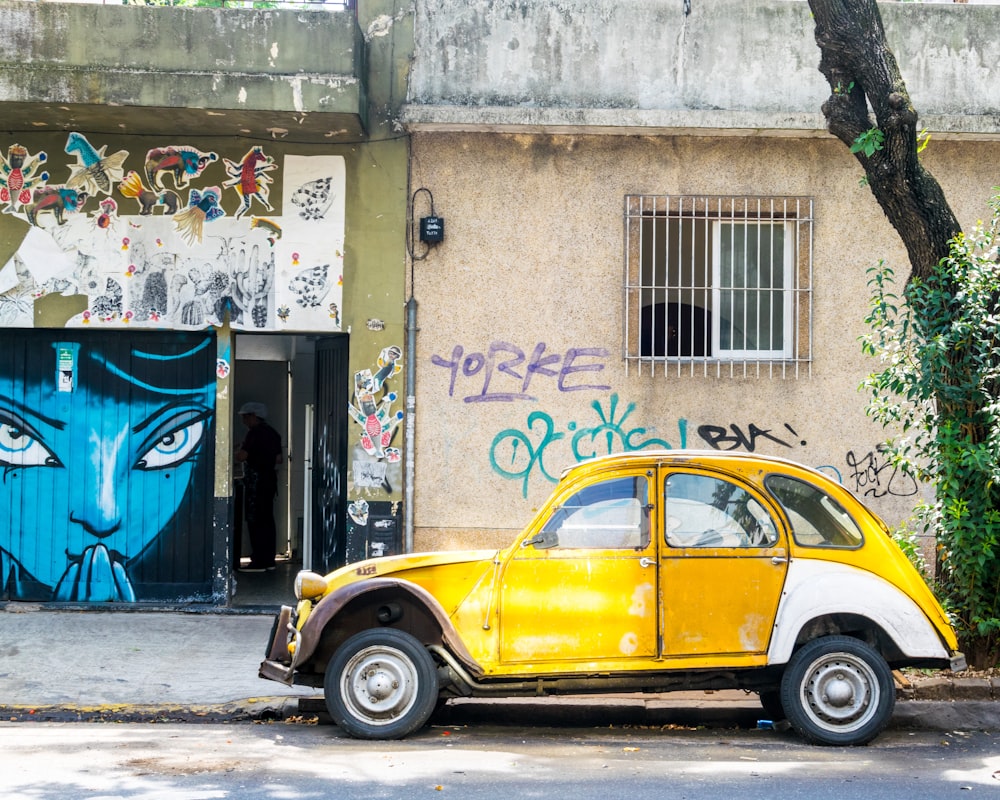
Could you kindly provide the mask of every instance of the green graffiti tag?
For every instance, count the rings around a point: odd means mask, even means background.
[[[536,471],[546,480],[554,483],[559,479],[546,466],[545,459],[547,455],[553,458],[553,446],[572,432],[569,442],[573,462],[580,463],[612,452],[628,452],[654,447],[672,450],[672,445],[665,440],[657,438],[643,439],[649,429],[644,427],[627,428],[625,423],[636,407],[635,403],[627,404],[619,415],[619,396],[613,392],[605,409],[597,399],[590,403],[599,420],[599,424],[581,428],[575,420],[566,424],[566,432],[558,431],[554,419],[543,411],[534,411],[527,415],[525,429],[511,428],[500,431],[493,440],[490,450],[490,462],[495,472],[505,478],[522,481],[522,496],[527,497],[529,480]],[[681,418],[677,422],[681,448],[686,447],[687,420]],[[568,464],[571,458],[563,458],[561,466]]]

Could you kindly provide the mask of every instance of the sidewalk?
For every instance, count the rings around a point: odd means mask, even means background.
[[[209,611],[188,612],[51,610],[42,604],[0,603],[0,720],[118,720],[229,721],[288,718],[300,715],[323,716],[322,691],[307,687],[289,687],[256,677],[271,630],[273,616]],[[765,716],[755,696],[739,691],[721,691],[550,698],[466,699],[452,701],[437,718],[448,725],[469,723],[553,725],[631,724],[725,727],[752,726]],[[921,678],[899,691],[893,726],[940,730],[1000,730],[1000,679],[932,676]]]
[[[200,717],[232,719],[295,713],[298,697],[316,694],[311,687],[288,687],[256,676],[272,628],[273,616],[207,612],[87,611],[49,610],[42,604],[7,603],[0,608],[0,720],[23,716],[26,710],[63,719],[73,716],[91,718]]]

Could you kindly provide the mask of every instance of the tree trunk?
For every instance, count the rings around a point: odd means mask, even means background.
[[[882,146],[869,155],[859,150],[855,154],[864,170],[874,196],[906,247],[914,277],[927,277],[934,266],[949,253],[949,242],[961,229],[936,180],[918,160],[917,113],[913,107],[894,56],[887,43],[876,0],[808,0],[815,20],[815,37],[821,52],[820,69],[833,91],[822,107],[830,132],[849,146],[875,127],[883,134]],[[874,120],[869,115],[869,104],[874,113]]]
[[[924,299],[911,305],[913,328],[909,338],[928,343],[942,334],[949,344],[942,363],[933,353],[920,364],[925,373],[906,377],[905,400],[932,396],[936,402],[934,424],[919,422],[916,427],[934,438],[916,449],[933,464],[937,510],[930,518],[938,540],[938,577],[955,610],[959,636],[974,666],[995,661],[1000,630],[1000,572],[995,559],[1000,550],[1000,490],[996,488],[997,460],[994,448],[988,446],[998,426],[993,404],[998,390],[990,378],[1000,364],[996,349],[988,346],[984,355],[966,341],[968,335],[961,328],[956,339],[949,327],[963,309],[942,307],[942,301],[962,306],[958,288],[968,279],[953,261],[949,270],[938,273],[935,267],[953,254],[950,242],[962,231],[936,180],[919,162],[917,115],[888,44],[875,0],[808,0],[815,20],[815,37],[821,51],[820,69],[833,91],[822,107],[830,131],[852,149],[865,172],[872,193],[905,244],[911,265],[911,278],[921,279],[927,291],[916,293],[912,281],[904,292],[908,300]],[[986,323],[967,325],[989,345],[994,333]],[[955,249],[961,259],[962,243]]]

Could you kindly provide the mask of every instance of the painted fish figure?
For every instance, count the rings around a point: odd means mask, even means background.
[[[177,230],[189,246],[203,241],[204,224],[218,219],[226,215],[220,204],[221,196],[221,188],[214,186],[201,190],[190,189],[188,205],[184,210],[177,213],[173,216]]]

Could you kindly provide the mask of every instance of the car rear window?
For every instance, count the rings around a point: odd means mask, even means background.
[[[830,495],[813,485],[799,479],[781,475],[770,475],[764,483],[784,509],[791,525],[793,537],[797,544],[808,547],[839,548],[857,548],[863,543],[863,536],[860,528],[848,512]]]

